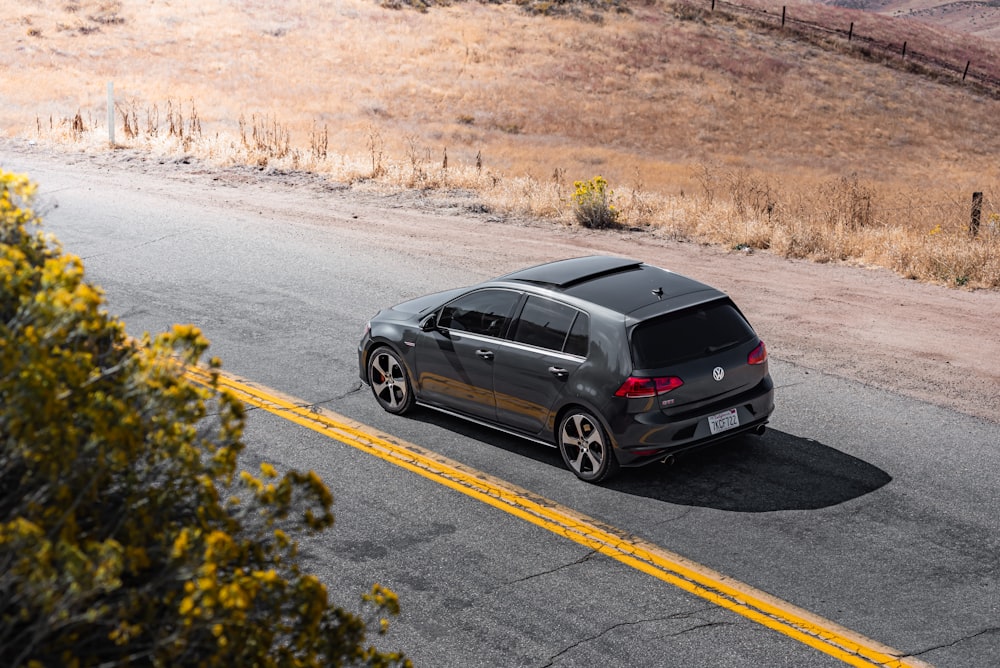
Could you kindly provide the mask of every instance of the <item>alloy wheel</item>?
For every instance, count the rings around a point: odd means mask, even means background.
[[[618,468],[617,460],[604,434],[603,429],[595,418],[584,410],[573,410],[563,418],[559,431],[559,447],[565,463],[579,478],[591,482],[599,482],[613,474]]]
[[[368,366],[368,379],[374,395],[379,403],[386,411],[397,414],[403,414],[414,404],[409,380],[404,366],[394,352],[387,348],[380,348],[371,355]]]

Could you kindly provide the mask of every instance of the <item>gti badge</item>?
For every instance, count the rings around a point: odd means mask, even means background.
[[[720,381],[724,378],[725,372],[722,367],[716,367],[713,371],[713,377],[715,381]]]

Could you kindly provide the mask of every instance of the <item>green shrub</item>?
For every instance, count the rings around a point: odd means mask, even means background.
[[[574,182],[575,191],[572,197],[572,203],[576,221],[584,227],[599,229],[616,227],[618,223],[619,212],[610,202],[613,192],[609,188],[606,180],[599,175],[587,181],[578,181]]]
[[[197,364],[209,344],[194,326],[175,326],[172,332],[137,342],[126,337],[122,323],[104,312],[101,290],[85,281],[82,263],[40,232],[40,220],[30,208],[34,187],[27,178],[0,171],[0,666],[188,665],[223,666],[384,666],[407,663],[400,655],[383,654],[365,645],[367,621],[331,604],[323,583],[299,567],[296,535],[323,530],[333,524],[332,495],[315,473],[279,472],[263,463],[258,476],[237,470],[245,414],[241,403],[217,388],[215,372],[211,390],[185,380],[184,364]],[[398,612],[395,594],[376,585],[365,598],[379,615]]]

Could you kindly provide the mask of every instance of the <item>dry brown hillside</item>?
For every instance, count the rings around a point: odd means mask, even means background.
[[[994,0],[857,0],[826,0],[825,4],[842,7],[866,10],[892,17],[903,17],[948,29],[957,32],[994,40],[1000,39],[1000,5]]]
[[[843,40],[807,38],[699,3],[663,2],[486,4],[462,1],[421,11],[405,3],[394,9],[371,1],[175,0],[169,3],[35,0],[7,10],[0,31],[6,47],[0,57],[0,125],[7,134],[45,141],[59,137],[92,151],[104,144],[106,83],[113,80],[118,102],[116,139],[123,145],[189,152],[219,163],[248,160],[273,167],[314,169],[344,180],[363,181],[393,173],[409,186],[460,185],[486,190],[489,205],[556,217],[568,206],[573,181],[603,175],[615,191],[615,203],[630,224],[660,225],[668,234],[827,260],[881,263],[907,275],[959,285],[1000,286],[999,231],[1000,147],[997,96],[950,76],[924,72],[875,54],[860,54]],[[967,244],[970,198],[973,191],[984,191],[983,239]],[[994,53],[984,41],[976,54]],[[943,259],[917,255],[945,251]],[[813,11],[844,12],[814,5]]]

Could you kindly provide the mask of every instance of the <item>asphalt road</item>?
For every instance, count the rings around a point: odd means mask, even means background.
[[[47,228],[84,261],[89,279],[105,288],[109,310],[123,317],[131,334],[162,331],[175,322],[199,324],[228,371],[332,410],[505,480],[737,579],[935,666],[976,667],[1000,664],[1000,427],[993,423],[784,360],[780,349],[770,350],[778,407],[765,437],[746,437],[666,466],[627,471],[605,486],[586,485],[563,468],[557,452],[422,410],[404,419],[383,413],[358,379],[355,348],[364,323],[379,308],[425,292],[468,284],[515,267],[511,249],[552,231],[508,226],[455,205],[443,210],[421,198],[388,198],[271,179],[187,169],[178,178],[163,175],[169,165],[146,170],[76,158],[61,161],[17,153],[0,157],[0,167],[30,174],[38,183]],[[311,566],[346,608],[376,581],[398,592],[404,610],[380,645],[405,651],[418,666],[835,666],[842,662],[568,540],[387,463],[261,411],[251,411],[244,465],[250,469],[264,459],[280,467],[317,470],[335,493],[336,527],[304,545]],[[422,234],[422,220],[451,225],[448,236]],[[571,243],[583,255],[587,240]],[[740,300],[752,319],[755,305]]]

